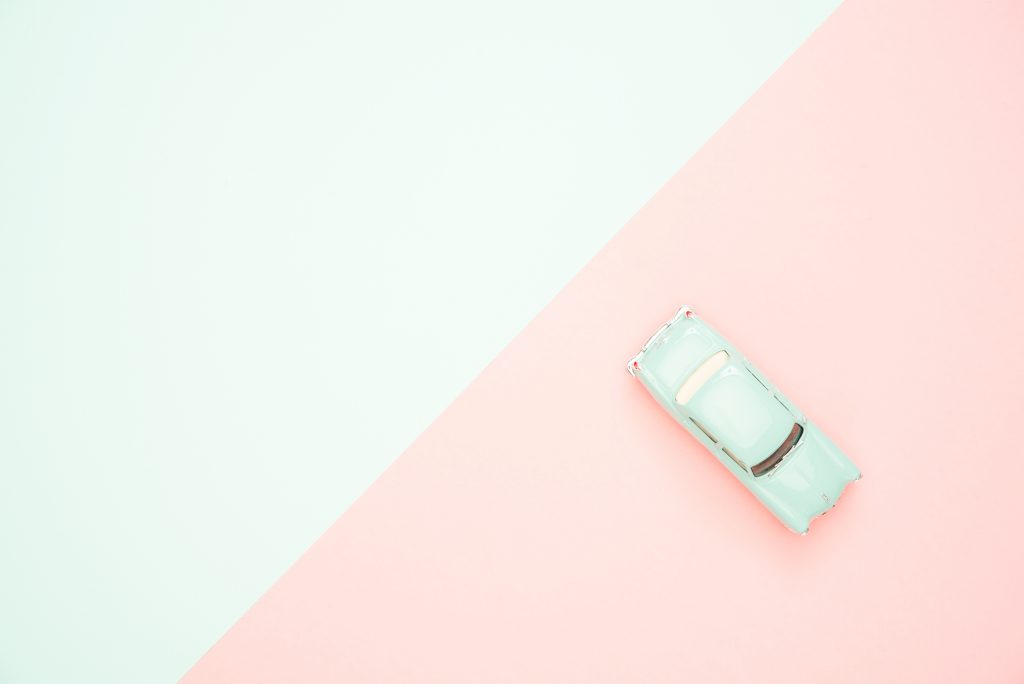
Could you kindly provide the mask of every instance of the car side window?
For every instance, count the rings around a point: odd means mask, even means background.
[[[723,446],[722,449],[723,453],[736,463],[739,467],[746,471],[749,471],[745,463],[730,450],[726,447]]]
[[[712,442],[717,444],[719,440],[701,423],[696,419],[691,417],[690,419],[692,423],[712,441]]]
[[[696,419],[690,416],[690,421],[706,436],[715,444],[719,443],[718,438],[713,434],[701,423]],[[747,465],[730,450],[727,447],[721,446],[722,451],[741,468],[746,471],[748,470]]]

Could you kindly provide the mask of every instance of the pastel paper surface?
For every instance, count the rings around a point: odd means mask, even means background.
[[[1022,247],[1024,155],[1023,11],[1016,3],[885,3],[850,0],[564,290],[410,449],[295,565],[186,676],[185,682],[520,681],[1002,682],[1024,680],[1024,552],[1018,450],[1024,394]],[[738,346],[862,468],[865,478],[804,538],[787,532],[623,371],[624,362],[684,300]]]

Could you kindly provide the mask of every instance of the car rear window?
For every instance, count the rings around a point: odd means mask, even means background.
[[[759,477],[765,474],[774,468],[795,446],[799,441],[803,432],[803,428],[799,423],[795,423],[790,433],[780,446],[765,460],[755,465],[751,468],[751,472],[755,477]]]

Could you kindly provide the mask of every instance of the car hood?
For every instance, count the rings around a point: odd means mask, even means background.
[[[808,424],[805,428],[803,439],[776,469],[767,475],[752,479],[752,490],[795,532],[806,532],[812,520],[833,507],[847,485],[861,476],[858,468],[815,426]]]

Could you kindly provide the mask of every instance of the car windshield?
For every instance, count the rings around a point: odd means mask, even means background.
[[[675,398],[676,402],[682,405],[686,405],[703,385],[728,362],[729,354],[722,349],[711,356],[697,367],[682,384],[676,394]]]
[[[799,441],[803,432],[803,427],[798,423],[796,423],[785,440],[768,458],[752,467],[751,472],[755,477],[759,477],[767,473],[780,463],[783,459],[795,446]]]

